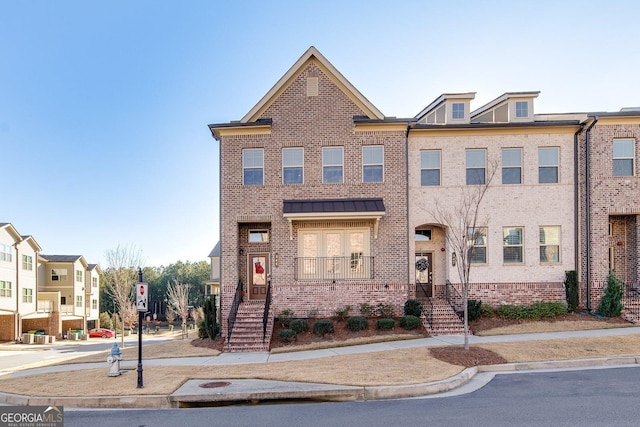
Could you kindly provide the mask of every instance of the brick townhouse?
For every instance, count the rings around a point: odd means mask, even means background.
[[[578,188],[576,161],[585,152],[584,139],[603,138],[604,116],[592,127],[595,118],[584,114],[535,114],[534,102],[539,92],[508,92],[472,112],[470,105],[476,93],[443,94],[412,118],[402,119],[384,116],[312,46],[240,121],[208,125],[214,137],[220,144],[220,288],[222,328],[229,350],[258,350],[267,348],[275,314],[289,308],[297,317],[326,316],[345,306],[390,304],[399,316],[407,298],[428,300],[434,312],[429,324],[433,333],[461,333],[452,305],[450,294],[461,290],[454,249],[446,241],[447,226],[434,215],[435,208],[454,213],[464,189],[482,184],[495,171],[481,208],[482,224],[473,233],[475,242],[470,296],[494,305],[505,303],[521,304],[544,300],[565,301],[563,282],[566,270],[579,269],[584,277],[584,230],[577,225],[584,223],[584,182]],[[617,210],[610,218],[629,235],[637,236],[638,228],[630,212],[639,212],[637,207]],[[626,112],[622,121],[637,123],[617,130],[623,139],[637,139],[638,117]],[[633,255],[626,254],[628,266],[639,257],[635,238]],[[626,280],[636,280],[637,272],[628,267]],[[625,142],[615,145],[622,155],[629,152]],[[582,276],[584,299],[589,280]]]

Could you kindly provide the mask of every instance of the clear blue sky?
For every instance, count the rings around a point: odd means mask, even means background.
[[[508,91],[540,90],[536,113],[599,111],[616,111],[623,107],[640,106],[640,37],[637,27],[640,5],[637,1],[480,1],[437,2],[419,1],[186,1],[0,1],[0,222],[11,222],[21,234],[32,234],[46,254],[81,254],[91,263],[103,263],[105,250],[130,244],[142,250],[148,267],[205,259],[219,237],[217,142],[211,136],[206,124],[227,122],[242,118],[312,44],[386,116],[412,117],[443,92],[477,91],[473,109]]]

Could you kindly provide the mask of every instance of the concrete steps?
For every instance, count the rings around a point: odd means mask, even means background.
[[[266,335],[263,342],[263,322],[264,302],[249,302],[241,303],[239,307],[234,327],[232,331],[230,340],[225,343],[224,352],[250,352],[269,351],[271,338],[273,330],[273,316],[269,312]]]

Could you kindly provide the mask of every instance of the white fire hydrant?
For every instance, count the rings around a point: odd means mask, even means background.
[[[109,355],[107,358],[107,362],[110,364],[109,371],[109,377],[117,376],[121,375],[120,368],[120,362],[122,359],[121,353],[118,344],[114,342]]]

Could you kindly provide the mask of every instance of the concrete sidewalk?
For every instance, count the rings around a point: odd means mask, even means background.
[[[386,399],[423,396],[450,391],[466,383],[480,372],[501,372],[537,369],[566,369],[580,367],[640,365],[640,348],[637,356],[524,363],[516,363],[468,368],[454,377],[431,383],[368,387],[340,386],[326,384],[257,380],[189,380],[173,393],[166,395],[119,396],[113,397],[43,397],[25,396],[0,393],[0,404],[37,405],[53,405],[70,407],[95,408],[115,407],[126,408],[157,408],[207,406],[224,403],[272,401],[292,399],[333,401]],[[367,353],[419,347],[429,347],[464,344],[464,336],[437,336],[429,338],[340,347],[328,349],[272,354],[268,352],[246,353],[223,353],[217,356],[158,359],[144,360],[144,366],[216,366],[293,361],[362,353]],[[640,327],[622,328],[481,337],[469,335],[470,344],[506,342],[522,342],[536,340],[560,340],[574,338],[617,336],[640,334]],[[71,371],[95,368],[105,368],[106,364],[102,362],[47,366],[13,372],[10,377],[27,376],[50,372]],[[121,367],[134,371],[138,361],[123,361]]]

